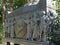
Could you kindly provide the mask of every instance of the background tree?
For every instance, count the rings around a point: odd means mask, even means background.
[[[60,0],[58,0],[58,23],[56,31],[51,37],[52,37],[51,42],[52,40],[55,44],[56,45],[60,45]]]

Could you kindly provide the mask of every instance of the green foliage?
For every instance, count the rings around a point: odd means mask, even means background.
[[[0,23],[2,23],[2,10],[0,6]]]
[[[3,36],[2,24],[1,22],[0,25],[0,44]]]
[[[2,24],[2,10],[0,5],[0,44],[3,36]]]
[[[1,44],[1,39],[3,36],[2,24],[2,10],[0,6],[0,42]]]
[[[13,8],[14,8],[14,10],[22,6],[26,3],[25,0],[15,0]]]
[[[58,27],[55,34],[52,36],[52,40],[50,41],[52,41],[56,44],[54,45],[60,45],[60,18],[59,20],[60,16],[60,0],[58,0],[58,18],[59,24],[58,22]]]

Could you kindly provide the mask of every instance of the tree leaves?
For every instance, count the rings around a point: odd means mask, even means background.
[[[14,7],[13,5],[14,10],[22,6],[26,3],[25,0],[15,0],[14,3]]]

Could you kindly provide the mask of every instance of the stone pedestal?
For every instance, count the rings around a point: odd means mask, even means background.
[[[18,39],[8,38],[3,38],[3,45],[7,45],[7,42],[11,43],[9,44],[12,45],[16,44],[21,45],[49,45],[49,41],[44,42],[34,41],[26,40],[22,39]]]

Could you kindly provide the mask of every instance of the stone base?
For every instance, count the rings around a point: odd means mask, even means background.
[[[3,45],[50,45],[49,44],[48,40],[47,42],[44,42],[32,41],[21,39],[15,39],[9,38],[5,38],[1,41],[3,41]],[[11,44],[9,44],[9,43],[10,43]]]

